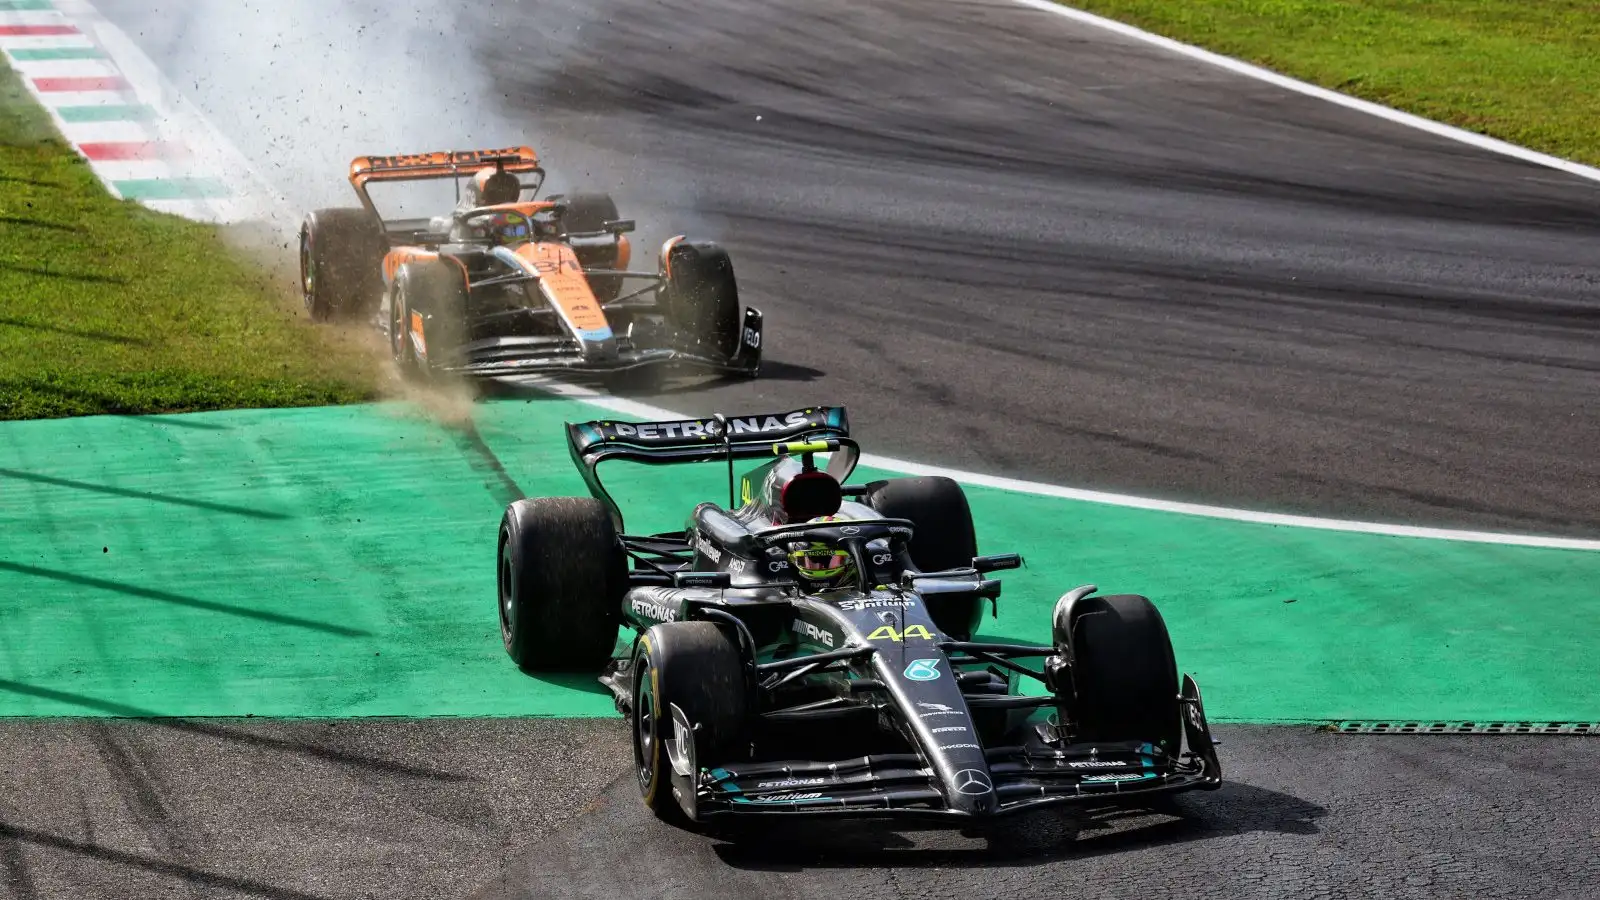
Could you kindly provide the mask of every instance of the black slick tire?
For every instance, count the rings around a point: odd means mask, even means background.
[[[725,249],[710,241],[686,241],[671,245],[663,262],[666,283],[662,296],[664,310],[668,319],[687,336],[694,352],[720,360],[732,360],[740,348],[741,308],[737,284],[731,259]]]
[[[601,231],[607,222],[620,220],[618,206],[608,193],[577,192],[566,196],[567,207],[563,221],[567,232],[582,234]],[[609,303],[620,294],[624,279],[614,276],[595,275],[586,277],[591,291],[601,304]],[[623,239],[620,234],[609,252],[601,250],[579,256],[586,268],[617,268]]]
[[[627,586],[627,562],[606,508],[594,498],[538,498],[517,500],[507,507],[499,529],[497,579],[499,616],[503,641],[507,653],[524,672],[559,671],[600,672],[613,653],[621,623],[621,602]]]
[[[310,317],[319,322],[351,320],[374,312],[381,298],[383,287],[381,268],[387,245],[380,222],[364,209],[336,208],[317,210],[305,216],[300,231],[300,282],[303,301]]]
[[[1089,596],[1077,602],[1072,623],[1073,675],[1076,697],[1072,706],[1077,724],[1075,741],[1091,743],[1100,742],[1147,741],[1174,757],[1181,749],[1182,726],[1177,669],[1168,631],[1158,610],[1147,598],[1136,595]]]
[[[698,730],[694,736],[697,762],[702,766],[714,766],[732,761],[745,737],[749,698],[745,667],[738,646],[729,634],[711,622],[695,621],[657,624],[637,641],[631,672],[633,692],[630,720],[636,774],[642,800],[659,819],[680,826],[690,824],[674,792],[667,741],[676,738],[670,706],[675,704]]]
[[[390,323],[391,351],[403,377],[436,377],[440,368],[463,364],[463,349],[467,339],[466,322],[468,291],[464,270],[452,260],[432,259],[403,263],[396,272],[391,290]],[[419,356],[413,335],[420,319],[424,354]]]
[[[970,566],[977,553],[976,533],[969,505],[961,485],[948,477],[926,476],[877,481],[868,483],[864,502],[887,518],[907,519],[913,523],[914,531],[909,550],[913,562],[919,570],[927,572]],[[928,604],[930,614],[943,632],[959,639],[970,639],[982,615],[982,601],[964,600],[953,602],[933,595]]]

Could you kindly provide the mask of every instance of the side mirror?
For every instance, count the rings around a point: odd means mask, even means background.
[[[724,572],[704,572],[680,571],[673,574],[673,584],[677,587],[689,588],[693,587],[725,589],[731,587],[732,579],[731,574]]]
[[[635,220],[629,219],[620,219],[622,220],[605,221],[603,229],[619,235],[634,231],[636,226]]]
[[[1023,558],[1018,554],[1014,553],[977,557],[972,560],[972,566],[977,572],[982,573],[1004,570],[1017,569],[1023,564]]]

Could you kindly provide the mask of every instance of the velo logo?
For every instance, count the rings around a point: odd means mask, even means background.
[[[939,679],[942,674],[938,668],[939,659],[917,659],[909,663],[903,673],[907,679],[915,681],[930,681]]]

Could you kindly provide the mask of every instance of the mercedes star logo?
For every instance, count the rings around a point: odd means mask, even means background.
[[[965,769],[957,772],[954,779],[957,792],[964,795],[980,795],[990,793],[993,788],[988,776],[976,769]]]

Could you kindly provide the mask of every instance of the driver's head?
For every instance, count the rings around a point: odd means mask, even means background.
[[[516,202],[521,190],[520,182],[513,173],[490,167],[479,169],[467,186],[468,195],[473,206],[488,206]]]
[[[534,226],[529,217],[515,210],[505,210],[490,215],[484,225],[489,236],[499,243],[511,243],[528,240],[534,235]]]
[[[841,587],[854,580],[856,573],[854,560],[844,547],[820,541],[799,541],[788,544],[788,558],[793,569],[802,581],[812,589],[819,590]],[[839,522],[849,521],[848,517],[836,515],[814,517],[807,524]]]

